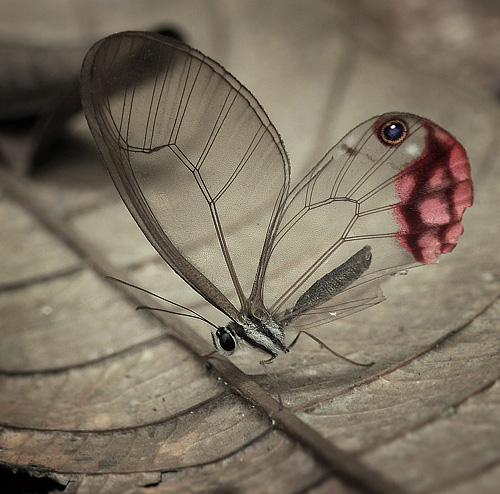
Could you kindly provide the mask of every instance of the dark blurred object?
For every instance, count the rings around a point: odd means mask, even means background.
[[[2,163],[10,167],[18,174],[26,174],[32,168],[33,164],[43,156],[60,133],[67,119],[80,109],[78,85],[79,67],[86,48],[40,47],[4,44],[0,46],[0,158]]]
[[[56,139],[60,136],[69,117],[81,109],[79,90],[79,73],[82,60],[91,43],[80,48],[55,47],[40,47],[25,45],[0,45],[0,163],[9,167],[17,174],[24,175],[30,172],[35,164],[43,159],[50,150]],[[181,41],[183,37],[178,30],[166,26],[155,29],[155,31]]]
[[[6,166],[19,175],[26,175],[53,150],[53,146],[63,132],[68,118],[80,110],[79,77],[81,63],[86,52],[96,40],[116,30],[133,29],[154,29],[177,39],[181,38],[179,32],[161,19],[168,19],[165,4],[159,1],[147,9],[137,6],[135,2],[125,2],[120,5],[120,16],[116,15],[113,5],[87,0],[33,2],[26,0],[3,0],[0,21],[0,166]]]
[[[47,477],[40,477],[36,476],[34,471],[32,476],[26,471],[18,470],[15,474],[9,469],[2,466],[0,469],[0,484],[2,487],[2,492],[7,494],[38,494],[46,492],[56,493],[65,490],[65,486]]]
[[[179,41],[186,43],[186,39],[184,35],[179,29],[170,27],[168,26],[163,26],[153,30],[153,31],[164,36],[167,36]]]
[[[74,84],[75,74],[78,74],[81,61],[86,49],[67,48],[55,46],[39,47],[31,45],[16,45],[4,43],[0,45],[0,121],[46,113],[47,105],[52,106],[61,96],[61,91]]]

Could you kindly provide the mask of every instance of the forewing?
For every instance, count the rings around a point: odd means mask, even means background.
[[[374,118],[357,127],[344,137],[298,185],[291,193],[272,250],[265,283],[264,302],[282,323],[305,327],[341,317],[370,306],[383,300],[379,287],[380,279],[421,264],[435,263],[440,254],[451,251],[462,233],[461,218],[466,207],[472,204],[472,185],[468,160],[463,147],[445,130],[427,120],[413,115],[397,113]],[[402,121],[407,127],[407,132],[400,143],[388,145],[380,137],[381,129],[392,121]]]
[[[265,239],[276,224],[276,215],[288,190],[289,166],[279,135],[254,97],[233,77],[213,60],[181,43],[154,34],[129,32],[111,36],[97,43],[88,54],[83,64],[81,80],[83,105],[90,127],[106,165],[124,201],[143,232],[159,253],[181,277],[210,302],[234,319],[238,318],[238,306],[246,310]]]

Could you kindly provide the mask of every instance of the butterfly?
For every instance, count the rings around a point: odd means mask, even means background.
[[[452,251],[463,231],[461,219],[466,208],[472,205],[473,191],[469,162],[464,148],[449,132],[425,118],[399,112],[373,117],[354,128],[319,161],[294,187],[290,188],[290,165],[282,140],[260,104],[242,84],[214,60],[178,41],[152,33],[124,32],[105,38],[94,45],[85,58],[81,74],[81,96],[87,121],[107,168],[126,206],[153,247],[180,277],[230,320],[211,334],[216,349],[227,355],[245,344],[266,354],[270,361],[291,349],[284,339],[288,330],[306,331],[382,302],[381,280],[419,265],[436,263],[441,254]]]

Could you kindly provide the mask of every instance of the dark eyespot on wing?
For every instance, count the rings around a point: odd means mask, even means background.
[[[373,126],[374,133],[381,143],[389,147],[396,146],[406,140],[409,135],[409,126],[403,119],[391,117],[390,115],[386,115],[375,122]]]

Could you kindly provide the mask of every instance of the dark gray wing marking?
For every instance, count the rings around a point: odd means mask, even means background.
[[[302,314],[330,300],[336,295],[340,293],[355,281],[359,279],[370,266],[372,258],[371,247],[366,245],[342,264],[331,271],[312,284],[303,295],[299,297],[294,307],[291,311],[287,311],[285,316],[281,322],[286,325]]]

